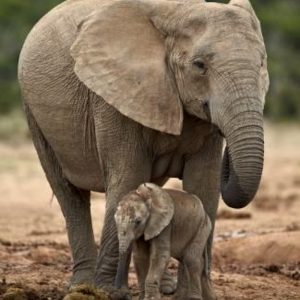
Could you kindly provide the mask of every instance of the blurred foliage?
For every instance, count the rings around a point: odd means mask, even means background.
[[[269,68],[271,80],[271,84],[266,106],[266,115],[275,120],[284,119],[299,119],[300,115],[300,102],[298,99],[300,92],[300,0],[252,0],[251,2],[261,21],[264,35],[266,42],[269,60]],[[62,1],[60,0],[1,0],[0,5],[0,113],[4,114],[12,110],[21,106],[19,91],[16,77],[18,56],[23,42],[27,34],[39,18],[50,9]],[[229,2],[227,1],[216,1],[219,2]]]
[[[20,94],[17,79],[17,66],[20,49],[27,35],[32,27],[40,18],[43,15],[53,7],[63,1],[59,0],[1,0],[0,3],[0,113],[4,114],[21,107]]]
[[[258,15],[261,20],[268,53],[268,65],[271,79],[271,83],[266,106],[266,114],[275,120],[282,119],[300,119],[300,53],[300,0],[267,0],[261,1],[257,0],[252,2]]]

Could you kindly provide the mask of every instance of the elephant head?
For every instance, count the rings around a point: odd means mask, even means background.
[[[118,206],[115,215],[115,219],[117,227],[119,246],[119,262],[116,280],[116,285],[119,289],[124,282],[126,267],[126,262],[130,253],[131,245],[133,241],[139,239],[143,234],[146,241],[147,241],[159,235],[164,228],[170,223],[174,213],[174,204],[169,194],[154,184],[148,183],[139,186],[137,190],[129,193],[123,197]]]
[[[71,49],[71,54],[75,62],[74,70],[81,81],[93,91],[124,115],[147,127],[173,135],[180,135],[183,122],[183,111],[214,124],[219,128],[227,143],[223,161],[221,190],[223,198],[229,206],[238,208],[246,206],[254,196],[258,188],[262,172],[264,151],[263,112],[264,100],[269,84],[266,62],[266,52],[259,22],[248,0],[231,0],[229,4],[212,3],[196,0],[124,0],[112,2],[98,9],[79,26],[79,33]]]

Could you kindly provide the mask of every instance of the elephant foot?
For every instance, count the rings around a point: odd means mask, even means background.
[[[161,295],[159,294],[154,294],[156,295],[146,296],[145,297],[143,300],[161,300]]]
[[[139,295],[138,300],[144,300],[145,294],[145,292],[144,291],[140,291]]]
[[[111,286],[103,286],[102,288],[109,294],[110,298],[110,299],[115,300],[130,300],[132,299],[131,294],[128,288],[127,287],[123,287],[120,289],[115,288],[117,287]]]
[[[206,300],[206,298],[203,298],[198,296],[194,296],[190,297],[186,295],[188,294],[184,295],[176,295],[171,299],[176,300]]]
[[[217,297],[212,284],[210,279],[206,278],[203,278],[202,281],[202,291],[203,299],[206,300],[217,300]]]
[[[21,289],[17,288],[9,288],[5,293],[3,296],[3,300],[26,300],[28,299],[25,292]]]
[[[94,284],[94,269],[92,268],[88,268],[90,269],[79,270],[75,270],[73,273],[73,275],[70,281],[69,288],[70,290],[79,286],[84,285],[89,286],[93,286]]]
[[[77,285],[76,287],[72,287],[70,290],[69,294],[65,296],[63,300],[111,300],[109,294],[104,291],[100,289],[97,289],[90,285],[86,284],[81,284],[83,285]]]
[[[180,295],[176,294],[170,299],[175,300],[186,300],[187,298],[187,294],[183,295]]]
[[[170,295],[175,293],[177,286],[177,282],[175,276],[174,276],[167,270],[166,270],[163,275],[161,280],[160,291],[162,294],[166,295]]]

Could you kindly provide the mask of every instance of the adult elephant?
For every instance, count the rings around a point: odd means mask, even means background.
[[[118,259],[118,243],[113,215],[118,202],[123,195],[143,182],[163,182],[169,177],[183,178],[183,189],[200,196],[213,224],[218,204],[222,155],[222,141],[224,136],[227,144],[223,161],[221,187],[223,198],[230,207],[241,208],[249,203],[257,191],[261,176],[264,156],[263,115],[264,98],[268,87],[268,77],[266,63],[266,53],[259,22],[248,0],[233,0],[228,4],[208,3],[197,0],[184,1],[178,0],[70,0],[61,4],[49,13],[36,25],[27,38],[20,57],[19,76],[27,118],[35,146],[48,180],[59,202],[66,221],[74,263],[72,284],[95,281],[98,286],[110,286],[114,283]],[[91,223],[89,198],[91,190],[107,193],[106,212],[98,259]]]

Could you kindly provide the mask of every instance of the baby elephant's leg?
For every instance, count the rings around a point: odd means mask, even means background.
[[[211,280],[206,274],[202,276],[202,289],[203,299],[206,300],[216,300],[217,298],[217,297],[213,288],[211,281]]]
[[[177,300],[185,300],[188,293],[189,284],[190,280],[188,270],[186,264],[182,261],[179,262],[178,271],[178,279],[177,290],[174,298],[172,299]]]
[[[199,245],[196,240],[187,248],[183,258],[183,264],[187,271],[189,280],[186,297],[179,300],[185,299],[190,300],[203,300],[202,295],[201,281],[201,277],[204,267],[203,259],[202,254],[199,250]]]
[[[203,225],[199,229],[197,234],[194,239],[190,245],[186,250],[184,257],[184,262],[187,266],[190,279],[190,283],[188,295],[188,299],[192,300],[193,299],[198,300],[202,299],[207,300],[211,300],[216,299],[212,291],[209,279],[207,267],[207,241],[211,231],[211,223],[206,215]]]
[[[170,258],[170,256],[163,254],[160,257],[159,255],[154,258],[150,258],[150,262],[149,271],[146,279],[145,286],[145,296],[144,300],[159,300],[161,299],[160,292],[160,284],[163,273],[165,269]]]
[[[136,272],[139,286],[140,290],[140,295],[138,299],[143,300],[145,296],[145,282],[149,267],[149,246],[146,242],[142,240],[138,240],[133,246],[133,258]]]
[[[204,224],[204,226],[199,230],[198,235],[198,240],[200,241],[199,246],[199,252],[203,253],[202,257],[203,261],[203,269],[201,278],[202,290],[202,295],[204,300],[216,300],[217,298],[212,285],[208,268],[209,268],[208,255],[208,247],[207,242],[209,238],[211,230],[211,223],[208,217],[206,216]]]
[[[170,258],[170,240],[169,236],[170,232],[165,230],[164,233],[157,237],[151,242],[150,251],[149,270],[146,278],[145,287],[145,296],[144,300],[160,300],[161,298],[159,288],[160,290],[160,286],[162,275],[165,270]]]

